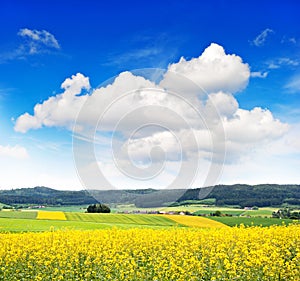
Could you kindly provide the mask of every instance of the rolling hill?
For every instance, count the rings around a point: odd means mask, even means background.
[[[122,190],[68,191],[57,190],[46,187],[25,188],[8,190],[0,190],[0,203],[10,205],[18,204],[55,205],[85,205],[97,203],[97,201],[108,204],[135,204],[138,208],[147,207],[153,207],[166,206],[176,202],[190,202],[197,199],[199,204],[204,199],[203,204],[207,203],[207,198],[213,199],[214,204],[218,206],[231,205],[236,205],[241,207],[252,206],[264,207],[271,206],[280,206],[283,204],[296,205],[300,205],[300,185],[276,185],[272,184],[250,185],[234,184],[236,185],[219,185],[212,188],[192,189],[186,190],[182,189],[172,190],[167,189],[163,190],[150,189],[134,190]]]

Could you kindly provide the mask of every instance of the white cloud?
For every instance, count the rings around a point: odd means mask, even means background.
[[[295,124],[291,124],[289,130],[285,133],[283,137],[275,139],[271,142],[262,143],[261,145],[256,147],[255,150],[249,151],[246,158],[236,161],[230,165],[225,165],[222,178],[222,182],[231,184],[236,182],[252,184],[270,183],[283,184],[298,184],[300,180],[299,168],[300,162],[299,158],[300,154],[300,123]]]
[[[257,108],[250,111],[240,109],[237,101],[229,91],[234,92],[244,87],[248,82],[250,72],[247,64],[243,64],[241,59],[234,55],[226,55],[222,47],[212,43],[199,58],[187,61],[182,58],[179,63],[170,65],[168,71],[159,86],[143,77],[136,76],[129,72],[121,73],[110,85],[94,90],[91,94],[79,95],[83,89],[90,89],[88,78],[79,73],[67,79],[62,83],[63,93],[49,99],[42,103],[35,106],[33,115],[26,113],[20,116],[16,121],[15,130],[19,132],[24,132],[44,126],[57,126],[71,129],[74,121],[81,107],[85,103],[84,108],[76,121],[83,126],[90,124],[94,126],[99,120],[99,113],[105,112],[101,117],[101,126],[97,130],[108,131],[113,130],[121,115],[124,121],[118,129],[125,135],[133,128],[151,121],[152,124],[163,124],[171,130],[187,130],[183,121],[197,130],[207,129],[205,122],[209,122],[208,118],[216,120],[221,117],[230,140],[253,143],[258,140],[275,137],[284,133],[285,125],[274,119],[270,111]],[[184,75],[196,82],[200,80],[205,81],[209,95],[203,98],[203,93],[193,93],[181,92],[186,100],[170,94],[164,87],[171,78],[172,69],[181,75]],[[144,142],[144,138],[164,135],[165,133],[157,129],[148,129],[138,133],[134,137]],[[128,116],[124,118],[129,112],[140,113],[139,118]],[[240,76],[240,81],[236,82],[236,77],[244,70],[244,75]],[[218,110],[219,118],[213,110],[213,106]],[[218,75],[210,75],[215,70]],[[209,75],[204,72],[207,67]],[[183,120],[176,119],[180,115]],[[240,139],[235,139],[235,133]],[[207,120],[200,121],[200,117]],[[261,130],[265,134],[258,134]],[[226,74],[225,68],[229,69]],[[191,108],[191,103],[195,108]],[[142,106],[142,111],[138,111]],[[202,116],[197,115],[200,112]]]
[[[242,90],[247,86],[250,74],[250,72],[248,64],[244,63],[240,57],[234,54],[226,54],[223,47],[217,44],[212,43],[198,58],[194,58],[188,61],[182,57],[179,62],[169,65],[168,69],[170,72],[174,72],[184,76],[191,80],[199,86],[209,93],[221,91],[225,92],[234,93]],[[165,79],[167,79],[168,72]]]
[[[36,30],[31,30],[27,28],[25,28],[19,30],[18,35],[24,38],[27,38],[28,42],[27,43],[29,47],[29,53],[32,54],[39,53],[42,49],[44,47],[58,49],[60,49],[60,46],[57,40],[54,36],[54,35],[49,32],[45,30],[40,30],[42,31]]]
[[[24,159],[28,157],[28,153],[26,149],[26,148],[23,147],[18,145],[14,146],[7,145],[5,146],[0,145],[0,156],[3,157],[7,157],[20,159]]]
[[[209,95],[209,100],[207,104],[206,103],[206,108],[208,109],[214,105],[217,109],[219,114],[226,119],[231,119],[234,115],[238,109],[239,107],[237,100],[230,94],[228,94],[221,92],[217,92],[219,93],[213,93]]]
[[[249,111],[238,108],[238,104],[233,96],[219,92],[216,94],[212,94],[206,108],[202,113],[210,118],[213,116],[210,113],[211,102],[216,106],[221,116],[221,120],[226,134],[225,145],[227,156],[227,161],[231,162],[236,160],[248,153],[249,151],[266,143],[271,143],[283,136],[288,132],[289,126],[274,118],[271,112],[257,107]],[[176,161],[182,157],[186,159],[196,155],[202,158],[207,159],[211,158],[212,151],[218,155],[223,152],[218,150],[224,140],[221,136],[212,140],[212,134],[217,134],[217,128],[213,127],[207,128],[196,128],[195,125],[192,129],[177,127],[178,131],[174,129],[170,132],[159,132],[135,138],[124,145],[122,149],[127,152],[137,161],[143,162],[143,158],[147,162],[152,161],[156,162],[166,158],[169,161]],[[156,157],[150,154],[151,150],[156,147],[160,147],[164,153],[158,153]],[[219,120],[216,117],[215,121]]]
[[[293,93],[300,93],[300,75],[295,75],[295,76],[290,79],[290,81],[283,87],[286,89],[290,92]]]
[[[89,79],[83,75],[78,73],[70,78],[68,78],[63,82],[61,86],[64,90],[64,94],[59,94],[54,97],[50,97],[49,99],[45,101],[41,104],[37,104],[34,108],[34,114],[32,115],[26,113],[20,116],[16,121],[15,127],[15,131],[25,133],[31,129],[37,129],[46,126],[50,127],[55,126],[62,126],[71,129],[75,120],[75,118],[86,99],[87,95],[78,96],[84,89],[89,90],[90,88]]]
[[[274,150],[274,155],[275,153],[279,153],[282,155],[286,154],[293,155],[291,156],[296,155],[300,156],[300,123],[296,123],[296,124],[291,125],[291,130],[281,139],[277,142],[272,145],[272,147],[276,148]],[[277,147],[275,146],[278,145]]]
[[[252,42],[254,45],[258,47],[263,46],[269,34],[273,33],[275,32],[271,29],[267,28],[261,32]]]
[[[268,76],[268,72],[263,72],[258,71],[254,72],[251,72],[251,77],[254,78],[266,78]]]
[[[268,147],[264,149],[269,152],[273,155],[279,156],[291,155],[293,156],[300,155],[300,123],[295,123],[290,125],[290,129],[289,130],[283,137],[278,139],[270,144],[269,143]]]
[[[31,30],[27,28],[23,28],[25,29],[20,29],[17,35],[23,38],[22,43],[14,49],[4,52],[0,53],[0,64],[5,63],[12,60],[19,59],[25,59],[30,56],[39,54],[44,53],[53,53],[54,50],[59,50],[61,47],[54,35],[49,32],[45,30]]]
[[[273,117],[272,113],[268,110],[256,107],[251,110],[238,109],[233,118],[225,122],[224,121],[224,125],[228,140],[238,143],[243,143],[247,144],[256,143],[262,141],[268,142],[278,138],[284,135],[288,130],[288,125],[281,122]]]

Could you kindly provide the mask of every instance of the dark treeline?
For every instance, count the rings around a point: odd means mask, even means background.
[[[236,185],[219,185],[214,187],[207,197],[216,199],[216,205],[220,206],[229,205],[237,205],[242,207],[253,206],[261,207],[274,206],[279,206],[285,203],[292,205],[300,205],[300,185],[276,185],[272,184],[250,185],[234,184]],[[186,191],[186,193],[177,201],[190,200],[196,200],[199,195],[200,189],[191,189]]]
[[[24,204],[53,205],[86,205],[95,204],[99,202],[107,204],[134,204],[138,207],[153,207],[166,206],[176,202],[190,201],[210,198],[217,206],[232,205],[243,207],[250,207],[255,206],[260,207],[288,205],[300,205],[300,185],[276,185],[272,184],[248,185],[237,184],[235,185],[219,185],[212,188],[182,190],[171,190],[167,189],[163,190],[148,189],[134,190],[115,190],[107,191],[103,190],[93,191],[64,191],[43,187],[28,188],[9,190],[0,190],[0,203],[9,205]]]
[[[49,188],[45,187],[35,187],[33,188],[27,188],[8,190],[0,190],[0,202],[9,205],[22,204],[51,205],[80,205],[98,203],[87,191],[62,191]]]

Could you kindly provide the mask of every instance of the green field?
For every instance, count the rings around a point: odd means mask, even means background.
[[[113,225],[126,224],[141,226],[147,225],[152,226],[175,226],[176,224],[175,222],[163,216],[158,215],[132,214],[94,214],[80,213],[68,212],[64,214],[66,214],[67,220],[72,221],[92,222],[101,223],[108,223]]]
[[[209,217],[212,219],[225,224],[229,226],[234,226],[238,225],[243,224],[246,226],[261,226],[265,227],[273,225],[282,225],[283,223],[288,224],[293,222],[293,220],[289,219],[281,219],[271,218],[251,217],[252,218],[244,217]]]
[[[35,211],[16,211],[9,210],[5,211],[0,211],[0,218],[5,218],[22,219],[35,219],[37,215],[37,212]]]
[[[0,232],[12,232],[45,231],[52,229],[68,229],[89,230],[115,227],[122,228],[162,228],[180,226],[174,221],[162,216],[156,215],[111,214],[91,214],[71,212],[66,212],[67,221],[49,220],[36,220],[37,212],[33,211],[0,211]]]
[[[179,225],[174,221],[173,224],[163,225],[150,224],[122,223],[115,224],[111,223],[104,223],[84,221],[65,221],[43,220],[21,219],[0,218],[0,232],[30,232],[45,231],[63,229],[88,230],[92,230],[110,228],[114,227],[123,228],[159,228],[174,227]]]

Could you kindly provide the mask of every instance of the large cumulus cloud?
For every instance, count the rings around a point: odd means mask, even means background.
[[[20,116],[16,121],[15,130],[22,133],[45,126],[50,127],[63,127],[72,131],[76,119],[76,134],[84,136],[86,127],[96,128],[97,133],[109,133],[114,132],[119,142],[119,154],[121,158],[125,149],[135,160],[141,162],[145,159],[149,159],[149,154],[153,147],[160,147],[164,150],[164,154],[155,154],[151,161],[161,161],[160,157],[164,157],[169,161],[177,162],[180,151],[185,151],[182,155],[185,159],[196,157],[211,159],[212,149],[216,150],[223,145],[227,148],[228,159],[233,161],[251,149],[263,143],[270,142],[283,136],[288,131],[288,125],[276,119],[269,110],[257,107],[250,110],[240,108],[234,94],[245,89],[249,81],[250,73],[248,64],[243,62],[239,56],[234,54],[226,54],[222,46],[215,44],[210,44],[199,57],[188,60],[182,57],[179,62],[170,64],[161,81],[156,83],[130,72],[124,72],[120,74],[107,86],[92,90],[88,78],[79,73],[65,80],[61,85],[63,92],[35,106],[32,114],[26,113]],[[137,128],[142,124],[154,124],[162,126],[148,126],[132,133],[133,128]],[[226,138],[219,137],[220,124],[224,130]],[[131,137],[129,141],[121,142],[122,137]],[[192,83],[180,83],[186,79]],[[191,137],[195,138],[195,142],[191,141]],[[181,143],[178,147],[178,138]],[[176,93],[180,92],[180,98]]]

